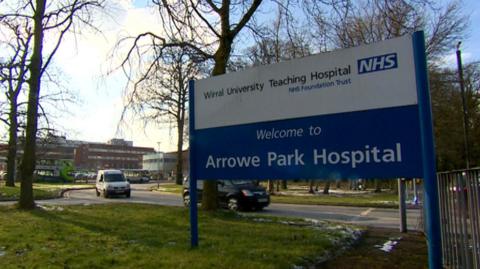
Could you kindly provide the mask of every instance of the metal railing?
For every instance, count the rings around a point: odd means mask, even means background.
[[[440,209],[441,226],[442,230],[443,263],[446,268],[480,269],[480,167],[476,169],[439,173],[438,178]]]

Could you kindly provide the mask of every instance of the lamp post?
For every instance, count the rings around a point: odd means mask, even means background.
[[[463,117],[464,139],[464,144],[465,154],[466,168],[469,169],[470,167],[469,161],[469,157],[468,128],[468,119],[466,99],[464,86],[463,71],[461,55],[460,47],[461,43],[461,41],[457,43],[457,49],[456,51],[457,63],[459,80],[462,100],[463,110]]]

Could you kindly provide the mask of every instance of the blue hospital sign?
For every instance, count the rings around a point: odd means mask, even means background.
[[[425,209],[429,256],[429,269],[442,268],[441,236],[434,148],[424,40],[423,31],[370,45],[320,54],[277,64],[249,69],[244,71],[190,82],[190,189],[196,190],[196,179],[320,179],[391,178],[408,177],[423,178],[425,186]],[[193,190],[191,204],[192,246],[198,245],[196,206],[196,196]]]
[[[423,176],[420,136],[420,128],[412,37],[409,35],[370,45],[325,53],[277,64],[249,69],[244,71],[206,79],[195,82],[192,95],[194,122],[191,144],[193,163],[198,179],[302,179],[419,177]]]

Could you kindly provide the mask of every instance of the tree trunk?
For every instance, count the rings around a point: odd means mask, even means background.
[[[181,63],[180,63],[178,72],[179,74],[178,84],[179,89],[178,100],[178,108],[177,115],[178,113],[177,122],[177,132],[178,130],[177,139],[177,154],[176,177],[176,185],[182,185],[183,181],[183,146],[184,134],[185,112],[185,101],[184,103],[185,97],[185,91],[180,90],[184,88],[183,81],[182,71],[181,67]],[[180,62],[182,61],[180,57]]]
[[[183,133],[183,123],[181,128],[180,126],[178,128],[179,131],[177,145],[177,155],[176,174],[176,184],[178,185],[182,185],[183,181]],[[180,128],[181,129],[181,133],[180,130]]]
[[[226,68],[230,53],[231,53],[231,46],[233,41],[228,38],[221,38],[220,41],[219,47],[214,55],[215,65],[212,72],[212,76],[222,75],[226,73]],[[215,210],[218,208],[217,201],[217,184],[215,180],[206,180],[204,183],[204,188],[202,196],[202,209],[208,211]]]
[[[19,208],[24,209],[31,209],[35,208],[35,204],[33,194],[33,178],[36,161],[36,138],[38,122],[38,115],[39,97],[41,85],[42,61],[43,39],[44,35],[43,28],[43,19],[45,12],[46,0],[36,0],[36,7],[34,17],[34,45],[31,59],[30,68],[29,91],[27,113],[27,121],[25,143],[24,153],[21,165],[21,171],[22,177],[19,204]]]
[[[314,181],[312,180],[310,180],[309,183],[309,191],[308,192],[312,194],[314,194],[313,185],[314,185]]]
[[[274,187],[274,181],[272,180],[268,180],[267,189],[267,190],[269,194],[273,194],[275,192]]]
[[[330,181],[326,181],[325,184],[323,192],[323,194],[327,194],[328,196],[330,187],[331,182]]]
[[[17,131],[18,127],[17,112],[17,106],[16,97],[14,100],[11,95],[10,98],[11,98],[10,103],[11,107],[10,108],[9,119],[10,123],[9,130],[9,139],[8,146],[7,163],[6,186],[13,187],[15,186],[15,182],[17,163],[16,165],[17,149]]]
[[[381,192],[381,188],[380,184],[379,179],[374,179],[374,192],[377,193]]]
[[[349,185],[348,183],[349,187],[349,190],[354,190],[356,185],[355,180],[350,180],[348,181]]]
[[[215,180],[205,180],[203,186],[202,202],[201,205],[202,210],[208,211],[212,211],[217,209],[218,208],[217,197],[217,191],[218,193],[217,186],[217,181]],[[210,196],[205,197],[205,194],[209,194]]]
[[[287,180],[282,180],[282,186],[281,186],[283,190],[284,190],[288,189],[287,182]]]
[[[399,194],[398,189],[398,179],[396,180],[390,180],[390,182],[391,190],[392,190],[394,194]],[[396,184],[396,189],[395,187]]]

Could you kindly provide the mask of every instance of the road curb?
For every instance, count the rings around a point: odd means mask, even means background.
[[[60,197],[64,197],[65,193],[71,191],[80,190],[84,190],[95,189],[95,187],[87,187],[83,188],[72,188],[62,189],[60,192]]]

